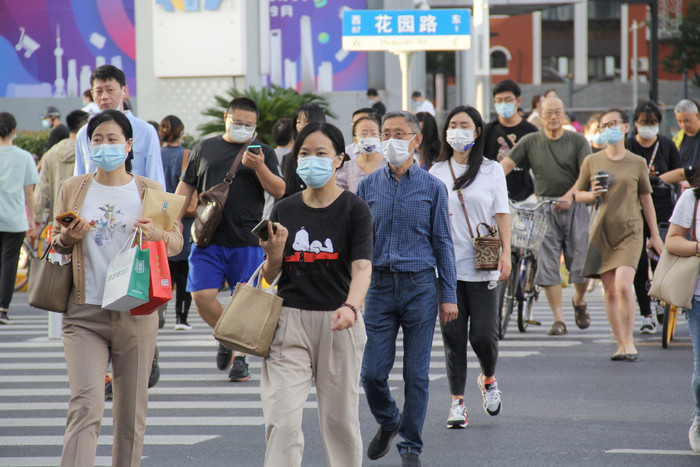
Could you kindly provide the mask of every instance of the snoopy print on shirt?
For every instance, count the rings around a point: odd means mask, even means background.
[[[337,260],[339,256],[333,249],[333,243],[330,238],[326,238],[324,242],[317,240],[310,241],[309,235],[305,228],[301,226],[301,229],[296,233],[294,242],[292,246],[294,253],[284,258],[285,262],[312,263],[318,260]]]

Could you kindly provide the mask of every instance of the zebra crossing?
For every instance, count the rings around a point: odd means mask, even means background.
[[[159,383],[149,390],[149,404],[144,452],[144,465],[164,465],[160,463],[149,463],[145,460],[157,454],[159,458],[170,449],[199,445],[237,433],[253,434],[264,445],[263,420],[259,386],[261,359],[250,357],[250,381],[243,383],[228,383],[226,372],[219,372],[215,366],[216,342],[211,336],[211,329],[192,311],[190,323],[195,327],[190,331],[173,331],[172,311],[158,337],[161,374]],[[48,340],[46,313],[22,305],[14,308],[12,325],[0,326],[0,466],[38,466],[59,465],[68,399],[70,394],[61,340]],[[569,318],[569,335],[553,338],[545,335],[553,319],[543,296],[536,306],[535,318],[544,322],[542,326],[530,326],[525,334],[518,332],[516,322],[511,322],[506,339],[500,342],[499,363],[527,359],[532,366],[539,355],[558,349],[609,342],[613,344],[599,291],[587,296],[593,324],[587,331],[579,331]],[[107,402],[95,465],[111,465],[112,402]],[[436,326],[431,357],[430,380],[435,382],[446,379],[443,347],[439,326]],[[393,393],[401,397],[403,348],[400,335],[397,344],[397,359],[389,379]],[[305,407],[312,419],[316,417],[317,404],[313,387]],[[469,368],[478,368],[477,359],[469,349]],[[683,335],[684,320],[679,320],[679,335]],[[359,410],[368,411],[363,399]]]

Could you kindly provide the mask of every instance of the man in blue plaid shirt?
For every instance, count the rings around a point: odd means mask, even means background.
[[[404,466],[421,465],[419,457],[423,446],[421,435],[428,403],[429,363],[439,298],[439,311],[442,324],[457,318],[455,255],[450,229],[447,191],[444,184],[417,165],[411,156],[422,140],[419,122],[413,114],[401,110],[385,114],[382,125],[383,153],[388,162],[388,166],[370,174],[360,183],[357,194],[369,204],[374,221],[373,273],[366,300],[365,321],[367,339],[361,373],[361,378],[370,409],[380,427],[366,452],[370,459],[379,459],[389,451],[391,442],[397,433],[403,438],[397,445]],[[399,327],[403,328],[404,344],[403,372],[405,381],[405,402],[402,416],[390,392],[387,379],[395,361],[396,340]]]

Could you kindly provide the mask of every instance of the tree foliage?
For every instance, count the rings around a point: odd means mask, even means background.
[[[310,103],[316,104],[323,108],[327,116],[335,118],[335,115],[330,112],[328,102],[323,98],[311,93],[300,94],[294,90],[275,86],[256,89],[251,86],[243,91],[233,88],[227,91],[227,96],[215,96],[216,106],[209,108],[201,114],[212,117],[211,121],[198,127],[203,134],[222,133],[226,130],[223,115],[230,101],[237,97],[247,97],[253,100],[259,108],[260,114],[256,129],[259,139],[267,144],[274,145],[274,141],[271,135],[271,131],[274,124],[280,117],[287,117],[291,118],[298,107],[303,104]]]
[[[693,81],[696,86],[700,86],[700,74],[697,67],[700,66],[700,4],[695,0],[688,4],[687,10],[680,25],[678,35],[669,41],[672,46],[672,52],[663,59],[662,63],[665,70],[669,72],[683,74],[688,71],[693,71]]]

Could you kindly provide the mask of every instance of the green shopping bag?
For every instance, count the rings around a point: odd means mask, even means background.
[[[137,245],[132,246],[137,233],[135,231],[108,266],[102,303],[102,308],[117,311],[129,311],[134,308],[147,303],[149,299],[150,275],[150,255],[148,249],[142,249],[140,239]]]

